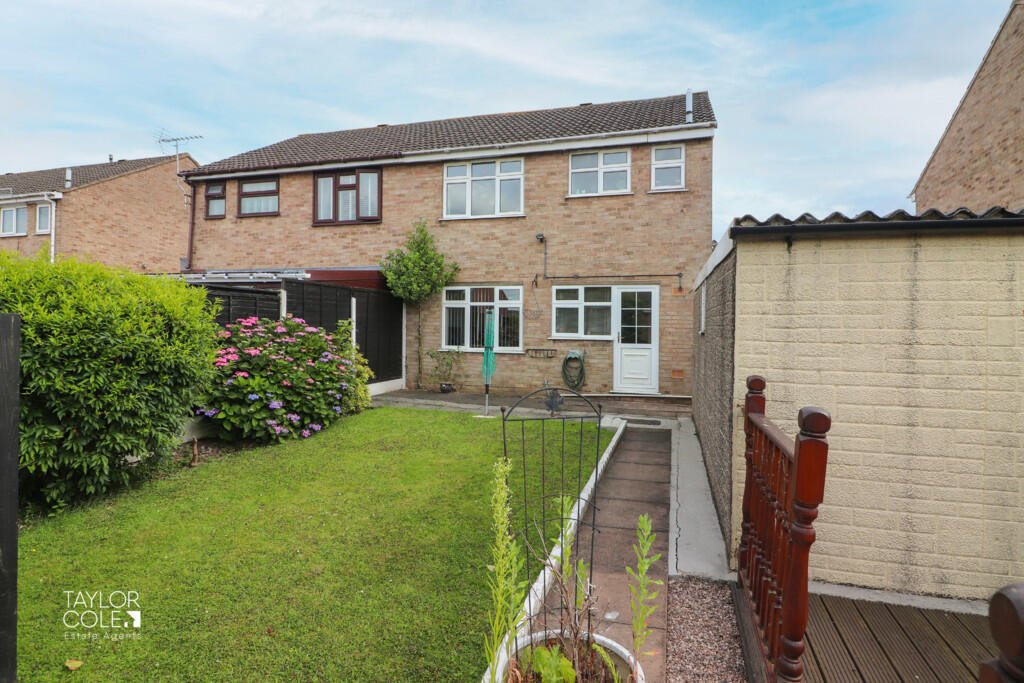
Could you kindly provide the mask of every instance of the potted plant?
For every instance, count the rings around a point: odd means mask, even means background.
[[[523,566],[518,543],[513,536],[507,518],[509,496],[506,476],[510,465],[496,467],[493,516],[496,532],[489,584],[492,596],[491,630],[486,640],[489,667],[485,676],[486,683],[504,683],[508,681],[548,683],[575,682],[645,683],[645,675],[639,663],[639,654],[650,632],[650,618],[656,608],[653,603],[658,594],[652,588],[663,583],[649,576],[649,569],[661,556],[650,553],[655,537],[649,515],[641,515],[637,523],[636,567],[629,567],[632,623],[632,641],[628,647],[600,634],[588,631],[585,627],[593,618],[595,594],[589,579],[589,568],[583,560],[572,561],[575,532],[570,524],[553,542],[554,550],[544,569],[553,576],[553,588],[558,591],[562,608],[559,628],[532,632],[522,627],[526,616],[523,607],[526,583],[518,578]],[[574,499],[563,499],[563,519],[571,519]]]
[[[430,377],[437,382],[440,393],[450,393],[456,390],[455,378],[462,364],[463,356],[461,349],[452,350],[433,350],[426,353],[435,365],[430,373]]]

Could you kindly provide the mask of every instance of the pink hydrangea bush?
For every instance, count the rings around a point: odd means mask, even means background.
[[[216,354],[217,378],[204,406],[196,409],[196,414],[212,422],[221,438],[228,440],[278,441],[290,438],[308,438],[344,415],[358,412],[369,406],[368,382],[372,374],[365,360],[352,343],[350,321],[342,321],[335,333],[309,325],[302,318],[289,317],[280,321],[252,317],[240,319],[219,332],[221,345]]]

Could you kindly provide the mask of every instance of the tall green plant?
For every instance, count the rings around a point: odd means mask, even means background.
[[[19,314],[22,319],[20,441],[20,490],[23,497],[57,509],[74,500],[105,492],[139,474],[175,445],[183,424],[213,377],[216,339],[215,307],[208,303],[204,290],[170,278],[141,275],[99,265],[65,261],[51,264],[42,259],[22,259],[4,251],[0,255],[0,311]]]
[[[627,566],[627,572],[632,580],[629,587],[633,642],[632,646],[634,661],[639,663],[639,654],[651,632],[649,621],[656,609],[654,602],[659,594],[651,588],[664,584],[663,581],[649,577],[651,566],[660,559],[661,555],[651,553],[656,534],[652,530],[651,517],[645,513],[638,518],[637,527],[637,541],[633,546],[637,564],[635,569]],[[635,669],[631,674],[630,680],[635,680]]]
[[[459,269],[458,264],[448,259],[437,248],[434,238],[428,230],[425,221],[421,219],[415,223],[404,247],[390,250],[381,262],[381,269],[389,288],[394,295],[415,308],[417,313],[417,386],[422,385],[422,303],[435,294],[439,293],[454,279]]]
[[[489,631],[485,636],[485,649],[488,660],[491,683],[498,683],[497,659],[504,640],[506,657],[510,657],[520,622],[523,616],[522,604],[525,597],[527,581],[522,578],[524,571],[524,561],[519,545],[512,532],[511,525],[511,493],[507,483],[511,468],[511,461],[501,457],[495,464],[491,509],[495,538],[491,548],[493,564],[489,566],[488,584],[493,603],[489,615]]]

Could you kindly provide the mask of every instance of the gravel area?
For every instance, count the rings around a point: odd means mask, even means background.
[[[670,577],[668,589],[668,622],[667,681],[678,683],[697,681],[713,681],[717,683],[745,683],[746,679],[742,652],[731,593],[728,584],[688,576]]]

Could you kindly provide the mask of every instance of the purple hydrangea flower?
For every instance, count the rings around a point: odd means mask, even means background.
[[[342,407],[339,405],[335,405],[337,406],[333,406],[333,410],[338,414],[341,414],[342,410]]]
[[[248,401],[256,401],[260,399],[260,395],[255,393],[252,393],[247,396]]]
[[[285,416],[293,423],[298,423],[301,421],[301,417],[297,414],[291,413],[289,413]]]
[[[280,409],[283,407],[283,402],[279,400],[275,400],[268,403],[268,407],[273,410]]]
[[[320,424],[315,423],[311,423],[307,425],[308,428],[315,432],[317,432],[321,431],[322,427]]]
[[[212,417],[216,415],[220,412],[222,412],[218,409],[210,409],[203,412],[203,414],[207,417]]]
[[[308,438],[312,435],[311,434],[310,430],[306,429],[305,429],[301,431],[301,434],[302,438]]]

